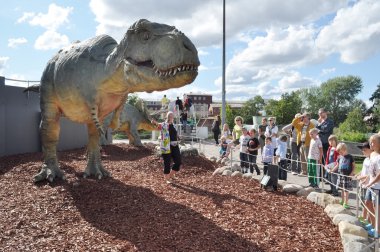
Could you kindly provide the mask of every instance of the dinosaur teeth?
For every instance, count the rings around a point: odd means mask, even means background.
[[[176,69],[180,72],[181,71],[181,67],[179,67]]]
[[[176,75],[177,71],[177,69],[176,67],[173,71],[173,76]]]
[[[160,78],[162,75],[163,74],[159,71],[158,70],[159,76]]]
[[[187,66],[187,70],[190,70],[190,66]]]
[[[186,66],[182,66],[182,71],[186,70]]]
[[[172,72],[171,68],[168,72],[168,73],[170,76]]]

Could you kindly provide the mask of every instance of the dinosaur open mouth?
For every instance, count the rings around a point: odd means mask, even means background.
[[[154,64],[152,60],[142,61],[144,62],[138,62],[128,57],[127,61],[137,66],[140,66],[150,68],[160,77],[163,76],[175,76],[177,73],[182,72],[188,72],[193,71],[197,72],[198,70],[198,65],[190,64],[184,64],[175,66],[165,69],[161,69],[154,65]]]
[[[157,75],[158,74],[160,76],[174,76],[178,73],[183,72],[189,72],[191,71],[196,72],[198,71],[198,67],[197,65],[189,64],[183,64],[185,65],[180,65],[176,66],[163,70],[159,69],[158,67],[154,66],[153,69]]]

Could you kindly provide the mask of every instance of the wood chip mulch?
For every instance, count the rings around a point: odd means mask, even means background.
[[[86,165],[85,148],[59,153],[60,164],[66,175],[67,181],[56,180],[53,184],[46,183],[32,184],[32,177],[39,172],[42,162],[42,153],[35,153],[0,157],[0,251],[183,251],[343,251],[338,229],[324,213],[322,208],[302,198],[280,192],[268,192],[261,189],[258,182],[241,178],[228,178],[220,176],[211,176],[216,167],[214,163],[202,157],[188,157],[183,160],[184,165],[175,182],[168,186],[162,179],[162,159],[154,154],[154,146],[135,147],[123,144],[106,146],[102,164],[111,172],[113,177],[101,180],[81,178]]]

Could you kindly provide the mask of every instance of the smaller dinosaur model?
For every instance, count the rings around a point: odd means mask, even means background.
[[[142,146],[142,144],[138,131],[139,130],[143,129],[148,131],[152,131],[156,129],[155,125],[152,124],[151,121],[152,118],[147,109],[144,102],[140,99],[138,99],[134,106],[130,104],[125,104],[123,109],[120,115],[119,124],[120,126],[113,131],[118,132],[125,132],[128,137],[130,144],[137,146]],[[103,129],[105,132],[111,123],[113,116],[113,112],[104,119]],[[102,136],[102,145],[105,139],[104,140]]]

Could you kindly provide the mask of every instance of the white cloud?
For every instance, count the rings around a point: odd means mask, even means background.
[[[336,70],[336,68],[328,68],[326,69],[322,69],[322,71],[321,75],[327,75],[331,73],[334,73]]]
[[[139,1],[139,4],[132,0],[90,0],[90,7],[96,17],[96,21],[100,23],[97,27],[97,34],[101,34],[105,33],[120,39],[130,25],[134,22],[141,18],[148,17],[152,21],[174,25],[192,39],[195,45],[200,47],[203,46],[220,45],[222,40],[222,2],[218,0],[201,1],[203,0],[186,1],[166,0],[167,1],[143,0]],[[302,0],[291,0],[285,1],[269,0],[265,1],[259,0],[238,0],[226,2],[226,34],[229,39],[240,33],[248,30],[265,29],[271,26],[284,27],[290,24],[299,25],[305,22],[312,22],[327,14],[333,13],[346,4],[346,0],[327,1],[313,0],[306,1]]]
[[[60,34],[55,31],[48,30],[45,32],[37,38],[34,45],[35,49],[40,50],[45,50],[56,49],[60,48],[69,44],[69,40],[67,36],[65,35]]]
[[[355,63],[366,59],[380,51],[379,42],[380,44],[380,2],[376,0],[362,0],[351,6],[339,10],[332,23],[324,27],[321,31],[316,41],[318,48],[330,54],[339,52],[341,61],[347,63]]]
[[[198,51],[198,55],[201,56],[209,55],[209,52],[208,52],[204,50],[199,49]]]
[[[234,56],[229,63],[226,70],[228,82],[232,82],[236,83],[236,80],[240,80],[239,84],[248,84],[254,81],[267,81],[278,78],[288,71],[287,69],[320,61],[323,57],[315,49],[314,40],[316,31],[313,27],[299,26],[290,26],[285,29],[271,27],[267,31],[266,35],[256,37],[248,43],[247,48],[241,51]]]
[[[61,7],[53,3],[51,4],[50,4],[48,8],[48,12],[46,14],[40,13],[36,14],[32,12],[28,12],[24,13],[22,17],[17,20],[18,23],[27,22],[31,25],[34,26],[40,26],[48,30],[56,30],[62,25],[69,22],[68,18],[69,14],[73,11],[73,7]]]
[[[6,67],[7,62],[9,59],[9,57],[0,57],[0,74],[3,75],[5,67]]]
[[[294,72],[289,75],[284,77],[278,82],[279,84],[280,89],[284,92],[289,92],[297,90],[301,88],[307,88],[311,86],[314,86],[318,84],[318,81],[314,80],[311,78],[301,76],[301,74],[297,72]]]
[[[13,86],[24,87],[28,87],[28,83],[26,82],[20,82],[27,80],[24,75],[18,74],[11,74],[6,78],[17,80],[22,80],[20,81],[16,81],[6,80],[5,83],[6,85]],[[35,83],[30,83],[30,85],[37,84]]]
[[[27,43],[27,39],[23,37],[19,38],[12,38],[8,39],[8,47],[13,48],[17,48],[18,46],[19,45]]]

